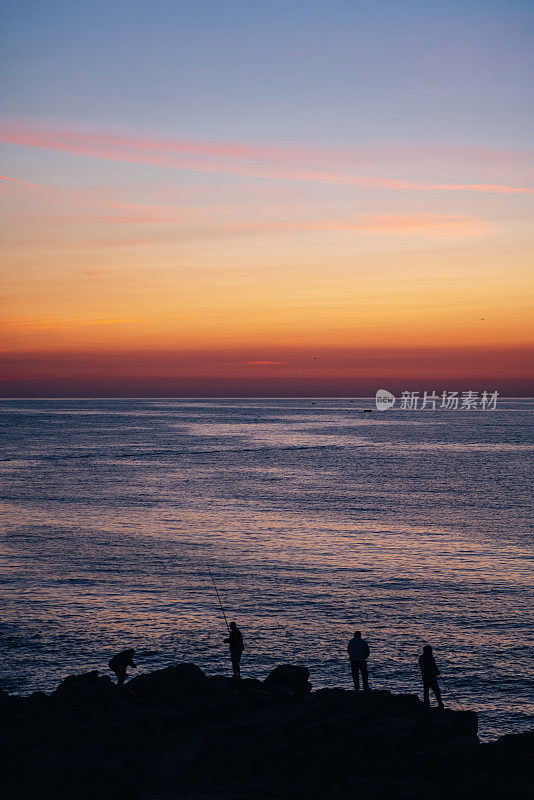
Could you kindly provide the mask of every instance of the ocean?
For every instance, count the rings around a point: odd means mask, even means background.
[[[369,671],[372,688],[421,693],[418,658],[424,644],[430,643],[449,689],[443,687],[445,706],[479,711],[481,739],[490,739],[531,727],[534,708],[532,693],[532,497],[531,484],[533,400],[499,400],[496,411],[365,411],[375,405],[368,399],[0,399],[2,489],[0,554],[3,596],[0,630],[0,688],[23,694],[52,689],[68,674],[96,669],[106,673],[108,658],[123,647],[136,647],[139,673],[183,661],[195,662],[209,674],[231,673],[224,622],[210,576],[211,571],[228,617],[236,621],[245,636],[242,675],[263,678],[278,663],[309,666],[313,687],[352,686],[346,646],[354,630],[359,628],[370,645]]]

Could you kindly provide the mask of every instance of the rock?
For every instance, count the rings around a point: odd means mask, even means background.
[[[136,697],[144,701],[149,700],[156,703],[166,703],[195,695],[201,688],[207,679],[205,673],[195,664],[183,663],[150,673],[137,676],[126,683],[124,687]]]
[[[264,682],[267,687],[273,686],[280,687],[284,687],[298,694],[306,693],[311,691],[312,686],[309,680],[309,669],[305,667],[289,665],[280,665],[275,668],[267,677]]]
[[[428,710],[415,695],[396,695],[386,691],[357,692],[333,688],[310,692],[308,669],[285,664],[274,669],[264,682],[207,676],[194,664],[180,664],[132,679],[122,690],[96,672],[68,677],[52,695],[36,694],[28,698],[0,694],[3,768],[2,785],[5,796],[19,800],[60,800],[64,797],[141,800],[186,798],[192,800],[322,800],[341,800],[363,796],[368,800],[424,800],[439,794],[440,800],[501,800],[506,797],[527,797],[532,778],[529,756],[533,752],[534,734],[508,736],[487,745],[478,743],[476,713]]]
[[[488,748],[497,752],[510,752],[518,754],[524,754],[534,756],[534,732],[527,732],[519,734],[511,735],[506,735],[493,742],[488,744]]]
[[[97,797],[110,798],[114,800],[135,800],[140,797],[139,789],[132,774],[118,766],[92,762],[86,759],[58,757],[40,765],[30,773],[17,775],[17,798],[42,798],[58,800],[65,798],[77,798],[77,800],[93,800]]]
[[[90,672],[69,676],[63,680],[54,693],[58,697],[63,698],[67,697],[72,700],[76,697],[81,698],[90,696],[94,697],[98,695],[108,697],[115,693],[116,688],[113,682],[109,676],[99,676],[99,672],[95,670]]]

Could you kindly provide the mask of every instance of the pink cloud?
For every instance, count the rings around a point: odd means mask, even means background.
[[[248,205],[245,217],[241,208],[241,221],[236,221],[235,209],[225,205],[194,207],[129,202],[99,198],[100,190],[86,198],[77,191],[54,188],[48,194],[57,201],[69,203],[69,220],[79,223],[116,224],[127,226],[133,225],[142,227],[150,225],[171,226],[174,231],[172,238],[193,238],[238,233],[251,233],[264,231],[283,232],[359,231],[373,233],[408,234],[419,233],[423,235],[442,236],[458,235],[469,236],[485,234],[490,228],[488,223],[476,217],[426,212],[412,213],[401,213],[361,214],[350,218],[332,219],[299,219],[299,209],[290,204],[281,207],[280,202],[268,209],[267,218],[258,219],[250,218],[258,214]],[[61,206],[54,207],[49,204],[46,210],[41,212],[40,217],[64,223],[64,211]],[[73,204],[78,205],[79,211],[73,215]],[[128,245],[135,245],[134,240],[128,239]],[[119,243],[115,241],[105,241],[109,245]],[[47,187],[36,187],[45,191]]]
[[[469,184],[459,185],[441,184],[429,188],[446,191],[466,191],[505,194],[519,194],[532,193],[533,189],[495,184]]]
[[[79,216],[78,221],[132,225],[153,225],[172,226],[174,236],[191,238],[244,233],[275,232],[351,232],[439,236],[475,236],[487,234],[490,229],[489,223],[474,217],[431,213],[407,214],[362,214],[349,219],[303,220],[289,218],[269,220],[249,220],[241,222],[234,222],[218,218],[210,213],[188,213],[181,209],[168,208],[148,210],[140,206],[139,211],[125,208],[123,213],[104,213]],[[135,244],[130,237],[128,244]]]
[[[346,171],[354,158],[361,163],[369,163],[365,161],[365,150],[352,152],[346,148],[334,152],[330,149],[271,147],[237,143],[233,144],[183,140],[156,139],[95,132],[82,132],[48,128],[25,120],[5,119],[0,132],[0,140],[7,143],[46,149],[118,162],[146,164],[179,170],[275,179],[344,184],[379,189],[448,192],[471,192],[509,194],[532,193],[533,188],[489,182],[465,183],[432,183],[354,174]],[[339,172],[326,168],[309,168],[311,163],[343,166],[343,171]]]
[[[5,176],[0,175],[0,180],[2,180],[10,183],[14,183],[18,185],[21,185],[34,187],[38,186],[36,184]]]
[[[251,231],[299,231],[314,232],[329,231],[364,232],[371,233],[380,232],[394,234],[415,234],[438,236],[446,236],[455,235],[466,236],[481,235],[488,232],[487,224],[474,218],[460,216],[425,213],[416,215],[402,214],[385,214],[379,215],[365,214],[348,220],[271,222],[263,223],[246,223],[234,226],[234,230]]]

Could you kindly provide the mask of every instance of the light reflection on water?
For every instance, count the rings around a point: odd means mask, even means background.
[[[208,570],[213,571],[229,614],[242,626],[247,646],[244,658],[245,673],[263,678],[274,664],[289,661],[309,665],[314,685],[350,685],[344,648],[353,629],[360,626],[370,640],[372,685],[402,691],[419,691],[417,657],[423,642],[431,641],[443,672],[465,705],[481,710],[481,730],[486,738],[525,728],[532,709],[527,693],[529,616],[531,606],[530,467],[532,403],[515,401],[495,412],[394,412],[363,414],[370,401],[290,400],[284,401],[14,400],[0,402],[3,449],[0,553],[7,601],[0,629],[1,681],[4,687],[23,692],[52,687],[68,672],[105,667],[112,651],[130,644],[140,650],[139,663],[146,670],[189,659],[211,672],[229,669],[221,621]]]

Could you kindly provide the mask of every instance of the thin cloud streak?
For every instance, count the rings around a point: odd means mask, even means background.
[[[246,224],[234,226],[234,230],[251,231],[303,231],[310,232],[333,231],[350,231],[394,233],[440,235],[460,234],[465,235],[479,235],[487,232],[487,225],[478,220],[468,217],[434,214],[428,213],[414,216],[398,214],[384,215],[363,215],[349,220],[331,221],[281,222]]]
[[[77,223],[119,226],[139,226],[139,230],[125,241],[106,238],[102,240],[108,247],[122,243],[132,246],[140,242],[147,243],[145,232],[157,225],[160,232],[154,241],[162,241],[167,238],[162,233],[163,229],[172,231],[171,240],[184,237],[188,239],[217,237],[236,234],[275,233],[362,233],[369,234],[414,235],[445,237],[456,236],[467,237],[487,235],[493,231],[493,226],[481,219],[465,216],[429,213],[413,214],[363,214],[349,219],[307,220],[278,219],[272,220],[249,220],[241,222],[233,222],[208,216],[197,211],[187,212],[180,208],[145,211],[141,204],[139,212],[125,208],[123,213],[117,214],[113,206],[106,212],[78,214],[75,219]],[[88,245],[98,246],[101,237],[93,237]],[[179,265],[179,269],[193,269]],[[61,225],[62,218],[55,216]]]
[[[33,187],[38,188],[37,184],[5,176],[0,175],[0,180],[4,181],[18,185],[29,186]]]
[[[533,188],[491,183],[456,184],[430,183],[364,175],[354,175],[306,168],[305,164],[311,160],[326,162],[332,159],[326,151],[313,153],[309,148],[264,147],[242,144],[230,144],[151,139],[98,133],[83,133],[29,126],[28,122],[6,120],[0,132],[0,142],[25,146],[49,149],[61,152],[119,162],[151,165],[186,171],[275,179],[344,184],[378,189],[447,192],[470,192],[506,194],[531,194]]]
[[[69,330],[75,327],[87,327],[117,325],[127,325],[146,322],[148,320],[141,318],[130,318],[88,319],[76,317],[66,318],[42,318],[22,317],[0,320],[0,330],[5,329],[30,329],[39,331],[60,330]]]
[[[90,206],[98,206],[99,211],[79,212],[72,217],[72,203],[84,206],[84,196],[70,190],[64,191],[53,186],[49,194],[58,201],[69,201],[70,219],[82,223],[105,223],[125,225],[173,225],[177,231],[185,232],[190,236],[197,234],[204,236],[228,233],[283,232],[348,232],[352,231],[403,234],[419,233],[425,235],[447,236],[451,235],[476,236],[487,234],[493,229],[487,222],[474,217],[426,212],[417,214],[392,213],[388,214],[362,214],[349,219],[313,220],[290,219],[290,209],[286,210],[287,218],[267,220],[248,220],[241,222],[232,222],[216,217],[227,210],[224,206],[193,207],[136,203],[111,200],[94,200],[89,202]],[[41,214],[41,218],[62,219],[62,212],[50,211]],[[36,188],[46,192],[48,187],[32,184]]]

